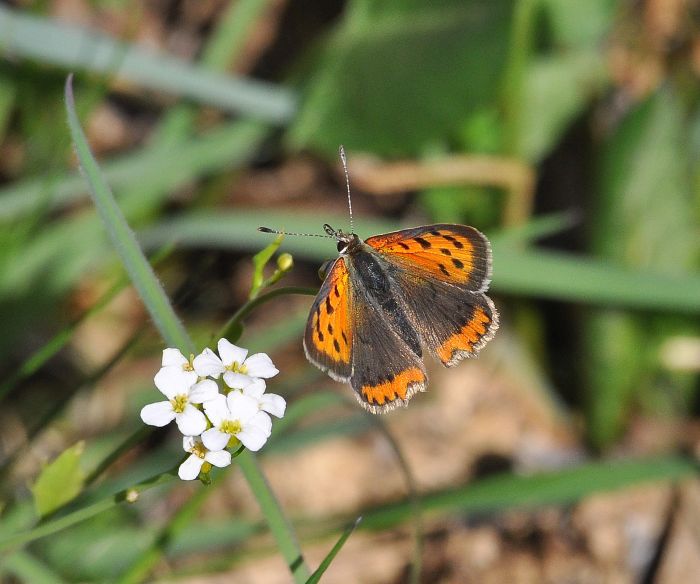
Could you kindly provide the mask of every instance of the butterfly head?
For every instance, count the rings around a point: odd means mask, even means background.
[[[338,251],[342,256],[352,251],[362,243],[359,237],[353,233],[347,233],[341,230],[336,230],[327,224],[324,224],[324,229],[327,234],[337,240],[337,247]]]

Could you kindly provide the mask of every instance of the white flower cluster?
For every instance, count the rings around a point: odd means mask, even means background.
[[[146,424],[162,427],[174,420],[183,436],[183,449],[191,454],[179,468],[178,474],[183,481],[196,479],[205,464],[224,468],[231,463],[231,454],[226,448],[240,443],[251,451],[257,451],[265,444],[271,433],[272,421],[270,415],[282,418],[286,408],[286,401],[280,395],[266,393],[266,380],[279,372],[266,354],[260,353],[248,356],[248,350],[235,346],[224,338],[218,341],[218,355],[208,348],[199,355],[188,360],[178,349],[168,348],[163,351],[162,366],[154,378],[155,385],[168,400],[147,405],[141,411],[141,418]],[[222,376],[224,384],[217,382]]]

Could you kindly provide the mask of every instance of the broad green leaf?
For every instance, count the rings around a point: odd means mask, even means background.
[[[595,50],[569,52],[533,58],[523,81],[519,142],[516,147],[516,152],[527,160],[538,161],[550,153],[573,120],[583,112],[593,98],[602,90],[607,79],[606,67],[603,54]]]
[[[694,191],[692,163],[688,155],[685,104],[674,85],[662,89],[626,117],[602,149],[596,221],[593,230],[592,246],[595,254],[613,264],[669,274],[668,287],[677,286],[672,277],[692,271],[700,255],[695,215],[697,195]],[[688,322],[675,322],[667,317],[642,317],[608,311],[592,313],[584,322],[588,328],[584,336],[587,342],[586,363],[589,427],[593,443],[602,447],[610,444],[623,429],[631,408],[645,392],[655,396],[655,412],[670,409],[661,406],[655,385],[658,369],[656,353],[667,334],[698,334],[698,327]],[[693,382],[693,378],[676,376],[672,385],[664,393],[679,404],[687,402],[687,393]]]
[[[42,517],[47,515],[73,499],[82,491],[85,475],[81,467],[81,459],[84,449],[84,442],[79,442],[62,452],[58,457],[43,468],[32,488],[35,507],[38,515]]]
[[[506,60],[508,29],[513,4],[512,0],[443,0],[436,2],[354,0],[348,4],[345,18],[322,52],[314,68],[299,115],[291,131],[291,141],[297,147],[312,147],[333,155],[341,142],[350,150],[365,150],[388,155],[415,155],[423,152],[427,144],[444,141],[455,137],[456,132],[473,112],[495,100],[500,89],[501,75]]]

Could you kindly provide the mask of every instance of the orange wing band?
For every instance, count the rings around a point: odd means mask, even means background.
[[[460,331],[448,338],[438,349],[437,354],[440,360],[444,363],[449,363],[452,359],[456,351],[460,351],[473,352],[475,346],[486,334],[488,330],[488,326],[492,321],[491,317],[479,306],[475,310],[470,320],[462,327]]]
[[[389,402],[399,399],[406,400],[408,389],[411,384],[420,384],[425,382],[426,378],[424,373],[418,368],[414,367],[403,371],[384,382],[374,386],[363,385],[361,388],[361,393],[364,399],[371,405],[384,405]]]

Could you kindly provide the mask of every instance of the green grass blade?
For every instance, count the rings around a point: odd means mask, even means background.
[[[127,223],[99,169],[97,164],[90,150],[76,114],[72,88],[72,75],[66,81],[65,97],[70,130],[81,167],[90,186],[90,190],[99,214],[114,245],[134,285],[137,289],[156,326],[169,346],[177,347],[186,352],[192,351],[192,344],[185,330],[175,314],[165,293]]]
[[[431,513],[438,515],[488,513],[510,508],[530,508],[543,505],[559,505],[574,502],[594,493],[616,490],[630,486],[655,481],[674,481],[698,475],[697,462],[684,458],[671,456],[638,460],[610,460],[588,463],[572,468],[529,476],[505,475],[484,479],[460,488],[424,495],[421,499],[422,508],[426,514]],[[409,501],[402,502],[363,512],[363,528],[382,529],[410,520],[412,510]]]
[[[321,578],[352,533],[361,521],[363,517],[358,517],[353,524],[349,525],[339,539],[326,556],[321,563],[318,568],[307,581],[306,584],[316,584],[320,582]]]
[[[62,579],[59,575],[49,569],[45,564],[28,552],[22,551],[18,551],[11,555],[2,559],[2,566],[0,569],[0,576],[5,575],[13,575],[20,582],[30,582],[33,584],[62,584],[67,581]]]
[[[700,274],[666,274],[639,269],[632,269],[589,257],[531,248],[517,249],[506,232],[493,237],[494,269],[492,287],[495,292],[523,296],[531,296],[593,304],[692,313],[700,313]],[[305,232],[320,232],[322,222],[317,215],[297,214],[290,220],[289,215],[277,212],[240,211],[235,214],[204,212],[180,217],[162,223],[144,232],[141,239],[146,247],[160,246],[171,241],[175,232],[179,245],[252,250],[259,249],[269,242],[269,236],[256,232],[256,226],[262,223]],[[289,238],[282,244],[282,249],[302,258],[321,261],[336,256],[334,245],[321,238]],[[392,222],[362,219],[361,236],[390,231],[399,227]],[[332,216],[323,218],[332,224],[343,225],[346,219]]]
[[[105,180],[118,192],[139,187],[141,193],[170,191],[195,178],[205,174],[235,167],[246,161],[269,130],[266,125],[250,121],[240,121],[221,126],[199,137],[164,143],[158,147],[147,147],[107,162],[103,167]],[[83,197],[86,192],[84,179],[74,174],[59,176],[48,185],[45,178],[30,178],[0,189],[0,220],[13,220],[32,211],[44,204],[48,188],[50,195],[50,209],[70,204]]]
[[[160,54],[117,41],[104,34],[74,26],[57,23],[51,20],[0,6],[0,51],[18,57],[35,60],[73,70],[82,70],[109,75],[115,74],[119,78],[149,89],[177,94],[227,111],[246,114],[257,119],[277,124],[289,121],[296,110],[296,101],[293,93],[286,89],[267,83],[212,72],[183,60]],[[115,72],[116,56],[118,64]]]
[[[296,583],[300,584],[306,582],[310,575],[299,546],[294,536],[293,532],[276,499],[270,496],[272,491],[260,469],[253,453],[246,450],[238,456],[237,461],[245,477],[265,516],[271,531]]]

